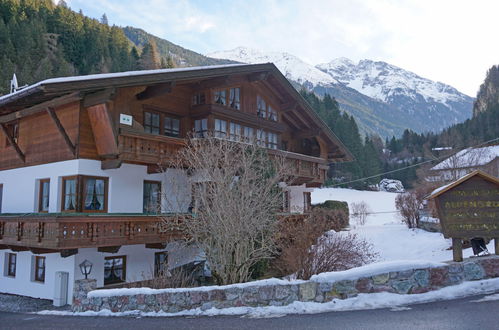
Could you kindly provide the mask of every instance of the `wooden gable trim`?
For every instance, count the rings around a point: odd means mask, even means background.
[[[116,95],[116,88],[109,88],[97,92],[85,95],[85,96],[83,100],[83,106],[85,107],[89,107],[107,102],[113,100]]]
[[[7,125],[5,123],[1,123],[0,126],[1,129],[4,134],[12,147],[13,147],[16,152],[17,155],[22,162],[25,163],[25,156],[24,154],[19,147],[17,143],[8,131],[8,130],[5,125]]]
[[[52,120],[56,126],[59,132],[63,138],[67,146],[73,155],[74,156],[76,156],[76,148],[74,144],[72,142],[67,133],[56,114],[54,108],[48,107],[47,112]]]
[[[11,121],[42,112],[46,111],[47,107],[54,107],[76,101],[81,99],[80,93],[76,92],[74,93],[68,94],[33,106],[31,107],[8,114],[9,115],[0,116],[0,123],[7,123]]]

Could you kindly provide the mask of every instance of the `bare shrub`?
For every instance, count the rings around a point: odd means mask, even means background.
[[[352,203],[351,206],[352,211],[351,215],[355,222],[359,225],[365,225],[366,221],[368,215],[372,212],[368,204],[364,201],[357,203]]]
[[[308,217],[301,221],[286,221],[281,226],[281,236],[279,241],[280,255],[274,263],[279,275],[296,274],[297,278],[307,279],[311,276],[321,272],[343,270],[358,266],[373,260],[377,255],[372,252],[372,246],[364,240],[360,239],[354,234],[337,234],[333,231],[342,229],[341,210],[326,210],[314,207],[314,212]],[[326,231],[330,233],[325,235]]]
[[[286,181],[286,166],[283,158],[276,156],[270,157],[266,150],[252,144],[238,143],[211,137],[201,139],[191,138],[183,149],[179,151],[176,161],[168,164],[169,170],[183,171],[190,174],[186,180],[174,181],[175,176],[168,176],[165,181],[172,191],[163,197],[170,203],[186,203],[178,198],[187,185],[192,187],[192,217],[184,217],[181,224],[172,224],[165,218],[166,226],[177,225],[186,233],[190,240],[203,249],[216,283],[220,285],[244,282],[250,279],[253,267],[262,260],[272,258],[276,251],[275,241],[277,226],[277,213],[282,205],[282,192],[279,186],[280,182]]]
[[[415,228],[419,226],[420,216],[420,210],[423,206],[422,200],[422,196],[415,192],[409,192],[407,193],[399,194],[396,198],[395,202],[397,210],[398,210],[403,221],[407,224],[408,228]]]
[[[146,287],[155,289],[170,288],[185,288],[194,287],[197,285],[196,281],[193,276],[193,272],[187,269],[180,267],[170,271],[166,271],[159,274],[151,279],[127,283],[125,283],[120,287],[133,288],[142,287]]]

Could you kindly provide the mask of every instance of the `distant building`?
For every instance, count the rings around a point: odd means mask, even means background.
[[[445,182],[454,181],[477,169],[494,176],[499,176],[499,145],[498,145],[479,148],[469,148],[461,151],[439,163],[430,169],[430,174],[427,178],[428,181],[435,182]]]

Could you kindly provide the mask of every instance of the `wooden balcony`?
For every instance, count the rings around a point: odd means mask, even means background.
[[[173,157],[187,142],[183,139],[137,132],[134,131],[122,130],[119,136],[119,142],[118,146],[120,154],[120,159],[127,162],[150,165],[156,165],[164,163]],[[301,184],[305,183],[309,186],[314,187],[320,186],[325,180],[328,167],[327,163],[324,159],[297,153],[279,150],[268,149],[269,154],[279,157],[284,157],[289,170],[289,174],[293,178],[293,184]]]
[[[179,230],[164,230],[166,221],[173,223],[179,219],[171,215],[120,214],[88,214],[76,213],[72,214],[54,213],[46,214],[0,214],[0,248],[7,248],[24,250],[33,249],[62,250],[95,247],[104,247],[137,244],[159,244],[184,237]]]
[[[185,140],[180,138],[176,138],[164,136],[122,130],[119,135],[118,142],[118,147],[121,160],[128,162],[151,165],[157,165],[172,158],[178,150],[185,145]]]
[[[311,187],[318,187],[325,181],[328,168],[327,162],[322,158],[305,155],[286,151],[269,149],[269,154],[279,157],[284,157],[285,161],[285,165],[289,174],[293,179],[293,184],[306,184]]]

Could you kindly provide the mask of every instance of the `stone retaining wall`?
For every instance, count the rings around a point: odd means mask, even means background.
[[[146,312],[155,312],[162,311],[171,313],[189,309],[200,308],[204,310],[214,307],[221,308],[245,306],[280,306],[287,305],[295,301],[313,301],[321,303],[355,296],[360,293],[390,292],[401,294],[409,294],[422,293],[468,281],[499,277],[499,256],[484,257],[468,259],[460,263],[451,262],[431,267],[379,273],[371,276],[360,276],[342,280],[328,281],[326,276],[320,275],[308,281],[292,281],[272,280],[242,285],[236,285],[221,287],[208,287],[184,289],[167,289],[157,290],[131,289],[101,290],[91,291],[88,295],[84,292],[75,292],[73,304],[73,311],[98,311],[106,308],[114,312],[121,312],[133,310],[138,310]],[[79,280],[75,286],[75,290],[90,290],[95,287],[95,283],[90,280]],[[151,292],[144,295],[144,291]]]

